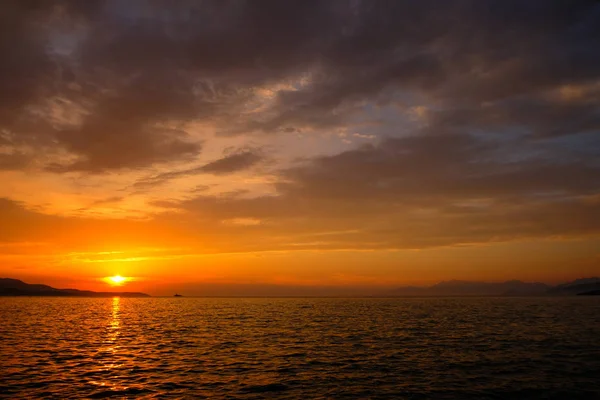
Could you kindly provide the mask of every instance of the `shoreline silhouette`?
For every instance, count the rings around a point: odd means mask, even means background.
[[[99,292],[74,289],[60,289],[41,284],[29,284],[17,279],[5,278],[0,278],[0,296],[13,296],[60,297],[146,297],[152,297],[148,294],[139,292]]]
[[[355,297],[424,297],[454,296],[460,297],[473,296],[495,296],[502,297],[535,296],[555,296],[598,295],[600,291],[600,277],[590,277],[576,280],[556,285],[550,285],[538,282],[525,282],[517,280],[511,280],[503,282],[487,282],[452,280],[442,282],[429,286],[408,286],[383,289],[374,287],[368,290],[364,288],[359,292],[351,294],[353,288],[349,287],[346,296]],[[73,289],[58,289],[44,284],[29,284],[17,279],[5,278],[0,278],[0,296],[36,296],[69,297],[153,297],[142,292],[113,291],[107,292],[101,292]],[[268,290],[262,286],[258,285],[257,289],[261,288],[269,293],[261,294],[247,291],[251,285],[238,287],[238,292],[216,285],[209,287],[202,285],[197,288],[198,294],[192,295],[203,297],[329,297],[345,296],[332,290],[330,294],[326,287],[308,287],[302,288],[289,286],[293,290],[282,296],[280,291],[287,287],[281,286],[279,291]],[[179,291],[169,297],[184,297]],[[225,292],[218,294],[220,288]]]

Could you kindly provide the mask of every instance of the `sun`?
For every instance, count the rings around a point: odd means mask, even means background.
[[[104,278],[105,281],[111,285],[116,286],[120,286],[124,284],[125,282],[129,280],[129,278],[121,276],[122,275],[114,275],[116,276],[112,276]]]

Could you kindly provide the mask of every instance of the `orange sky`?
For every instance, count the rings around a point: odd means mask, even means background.
[[[418,4],[408,13],[401,4],[325,3],[296,2],[287,9],[223,2],[216,4],[141,2],[135,4],[50,2],[37,8],[17,3],[2,12],[0,88],[0,276],[63,287],[98,290],[111,288],[102,278],[118,274],[131,278],[118,288],[166,295],[178,290],[200,295],[206,284],[372,287],[376,290],[409,284],[423,285],[449,279],[559,282],[598,274],[600,251],[600,150],[597,120],[600,95],[600,59],[583,50],[598,48],[586,35],[579,37],[586,11],[566,14],[548,7],[526,21],[511,17],[511,30],[501,28],[509,21],[474,8],[464,9],[443,3],[433,10]],[[561,16],[563,25],[546,23]]]

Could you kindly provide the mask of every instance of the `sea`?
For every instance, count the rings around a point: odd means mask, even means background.
[[[69,298],[0,298],[0,398],[17,399],[141,398],[228,399],[600,399],[600,297],[479,298]]]

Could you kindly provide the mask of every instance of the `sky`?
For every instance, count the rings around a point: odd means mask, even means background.
[[[406,285],[425,285],[448,279],[499,281],[515,279],[553,283],[597,274],[600,267],[600,2],[589,0],[408,0],[120,1],[7,1],[0,8],[0,276],[63,287],[108,291],[108,275],[128,277],[119,287],[161,295],[183,290],[187,294],[220,293],[299,293],[305,290],[376,290]]]

